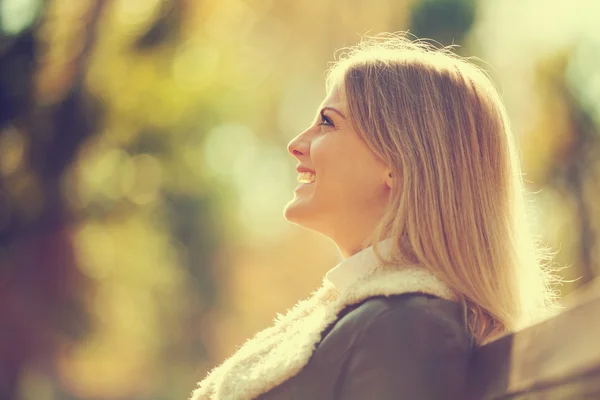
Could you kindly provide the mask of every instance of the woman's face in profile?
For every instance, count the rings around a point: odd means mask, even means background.
[[[313,183],[300,184],[294,192],[294,199],[286,205],[284,215],[288,221],[322,233],[334,240],[343,251],[345,247],[350,248],[370,234],[379,219],[388,200],[391,180],[388,175],[391,171],[385,163],[375,156],[350,125],[344,89],[336,82],[319,107],[315,118],[311,125],[288,144],[289,153],[298,160],[298,168],[305,168],[315,172]]]

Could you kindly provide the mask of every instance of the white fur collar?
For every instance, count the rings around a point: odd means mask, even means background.
[[[272,389],[298,373],[309,360],[314,350],[320,341],[322,332],[337,319],[337,315],[346,306],[358,303],[367,298],[379,295],[387,296],[412,292],[431,294],[448,300],[457,301],[455,294],[429,271],[416,266],[396,268],[385,268],[377,266],[370,269],[368,273],[356,280],[342,294],[324,277],[321,287],[308,298],[299,302],[284,314],[278,314],[272,326],[256,334],[245,342],[241,348],[220,365],[216,367],[199,383],[189,400],[250,400]]]

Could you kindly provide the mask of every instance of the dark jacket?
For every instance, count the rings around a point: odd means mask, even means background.
[[[468,364],[471,352],[471,342],[464,325],[460,304],[431,295],[418,293],[404,293],[399,295],[371,297],[357,304],[344,308],[336,321],[327,327],[309,361],[299,373],[257,398],[259,400],[317,400],[321,399],[350,400],[387,400],[398,399],[405,400],[464,399],[465,395]]]

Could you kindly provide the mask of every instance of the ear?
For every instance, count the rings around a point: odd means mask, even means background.
[[[393,173],[389,172],[387,177],[386,178],[386,185],[391,189],[393,186],[392,174]]]

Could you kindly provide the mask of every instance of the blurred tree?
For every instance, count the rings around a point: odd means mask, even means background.
[[[181,0],[175,0],[171,1],[163,1],[159,6],[159,10],[153,21],[133,43],[134,50],[138,51],[151,50],[157,46],[177,42],[179,35],[179,29],[181,25],[182,12],[184,12],[184,5]]]
[[[411,11],[410,28],[410,32],[420,38],[434,39],[444,45],[458,44],[462,45],[465,38],[469,32],[475,20],[476,4],[476,0],[421,0],[414,3]]]
[[[566,127],[570,133],[570,138],[562,148],[558,149],[548,172],[548,184],[560,190],[563,195],[572,199],[573,203],[574,220],[577,227],[574,233],[578,238],[576,253],[578,260],[578,269],[581,273],[580,286],[589,283],[598,273],[598,253],[597,233],[600,228],[598,214],[600,210],[597,199],[600,194],[597,190],[600,186],[600,127],[596,121],[600,120],[600,108],[597,103],[589,102],[588,90],[589,82],[600,78],[600,76],[590,51],[591,43],[585,40],[565,52],[558,53],[541,64],[538,75],[542,85],[549,88],[549,97],[557,98],[563,105],[566,111]]]
[[[66,175],[72,205],[80,220],[76,235],[80,267],[93,277],[97,290],[87,298],[96,306],[94,316],[99,322],[87,341],[60,356],[58,379],[67,382],[67,389],[81,397],[130,398],[148,390],[148,380],[154,385],[153,394],[167,398],[187,396],[198,376],[188,376],[210,359],[212,351],[208,346],[218,294],[215,275],[220,268],[219,247],[222,241],[223,217],[218,194],[202,178],[202,137],[218,120],[215,109],[220,99],[205,82],[218,81],[203,64],[212,61],[201,57],[212,44],[200,39],[201,23],[186,30],[186,17],[192,18],[202,4],[183,0],[134,3],[122,0],[108,3],[98,31],[99,37],[86,72],[86,88],[104,105],[100,132],[84,143],[75,162]],[[95,373],[104,367],[105,373]]]
[[[36,79],[48,68],[56,68],[49,59],[40,62],[42,50],[36,38],[47,4],[40,2],[28,2],[30,7],[37,5],[35,17],[19,30],[7,23],[21,18],[26,11],[7,5],[9,1],[5,0],[1,8],[4,13],[15,12],[0,18],[6,25],[0,26],[0,284],[0,399],[15,399],[21,372],[28,362],[43,360],[62,346],[83,335],[88,325],[87,315],[82,300],[82,294],[90,283],[77,267],[73,255],[70,230],[72,220],[61,193],[61,176],[71,162],[80,144],[93,133],[100,109],[85,93],[82,77],[94,39],[94,29],[102,11],[103,1],[91,2],[80,32],[81,47],[58,67],[63,91],[59,95],[46,93],[37,84]]]

